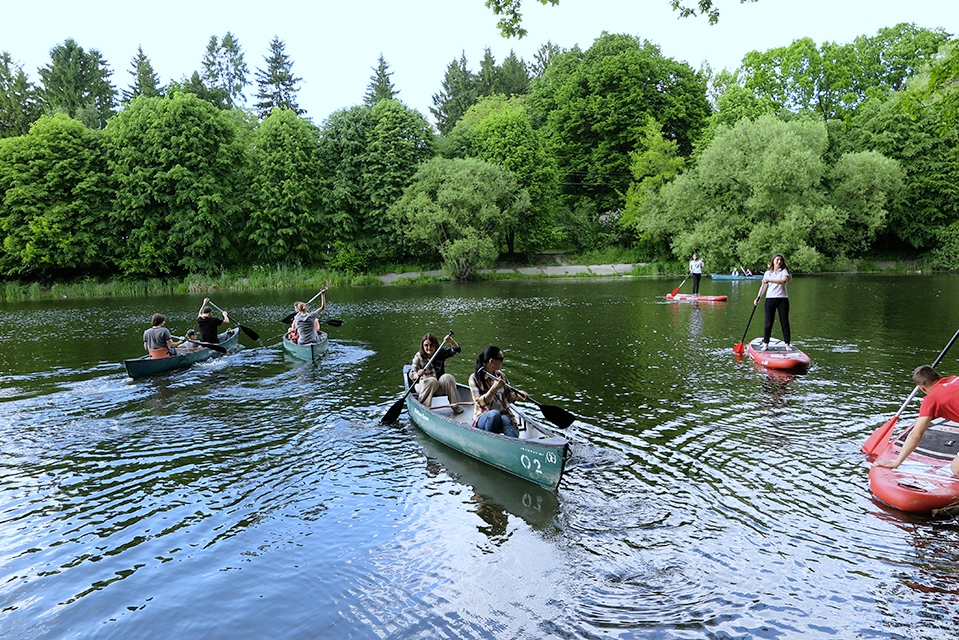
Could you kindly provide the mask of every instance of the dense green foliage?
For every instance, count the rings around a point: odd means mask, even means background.
[[[256,101],[251,109],[242,108],[248,71],[242,50],[232,34],[211,38],[199,70],[163,87],[141,48],[131,60],[129,86],[118,94],[102,56],[70,40],[54,47],[35,87],[9,53],[0,52],[0,277],[51,281],[118,276],[128,279],[211,277],[237,269],[330,269],[356,275],[398,264],[442,264],[461,279],[505,256],[518,263],[541,251],[620,252],[665,264],[683,263],[695,250],[715,269],[764,266],[773,251],[782,251],[793,268],[811,270],[843,266],[875,252],[921,258],[940,268],[959,269],[959,48],[947,32],[902,23],[846,44],[803,40],[746,56],[740,68],[714,74],[664,56],[657,46],[631,35],[602,33],[586,50],[545,43],[529,63],[512,53],[499,63],[488,48],[473,72],[464,53],[449,64],[431,109],[436,125],[401,102],[382,54],[361,104],[336,111],[317,125],[296,105],[297,78],[278,36],[257,75]],[[697,12],[714,10],[701,2],[690,6]]]

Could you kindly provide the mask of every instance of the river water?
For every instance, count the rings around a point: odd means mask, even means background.
[[[731,356],[749,318],[758,282],[703,282],[702,293],[730,295],[728,304],[666,304],[664,296],[680,279],[576,279],[333,289],[325,317],[345,321],[330,332],[332,349],[317,365],[295,362],[274,346],[292,302],[315,292],[286,290],[213,296],[215,302],[261,335],[262,345],[241,335],[242,351],[179,372],[136,381],[127,378],[120,361],[143,354],[141,336],[153,312],[164,312],[174,334],[192,327],[202,296],[8,303],[0,309],[0,636],[7,638],[649,638],[952,638],[959,622],[959,523],[898,513],[871,500],[860,445],[873,429],[893,415],[911,390],[910,371],[933,360],[957,328],[959,276],[841,276],[797,277],[790,286],[794,342],[814,359],[807,376],[773,375]],[[561,406],[580,418],[566,432],[573,455],[558,491],[551,493],[480,464],[430,440],[403,416],[391,427],[378,422],[402,391],[400,373],[426,330],[442,335],[452,328],[465,350],[447,369],[464,382],[479,351],[491,343],[504,349],[509,379],[541,402]],[[749,328],[747,340],[762,333],[761,310]],[[959,374],[955,351],[939,369]]]

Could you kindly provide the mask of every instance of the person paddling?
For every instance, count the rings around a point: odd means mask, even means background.
[[[764,292],[766,292],[765,309],[765,319],[762,350],[768,349],[773,324],[777,310],[783,335],[783,341],[789,351],[791,344],[791,329],[789,319],[789,300],[786,285],[791,279],[784,257],[781,253],[775,253],[763,277],[762,284],[753,305],[757,305]]]
[[[430,407],[434,394],[441,390],[447,397],[448,403],[453,404],[452,411],[456,414],[463,413],[463,409],[455,404],[458,400],[456,381],[453,375],[445,372],[445,361],[461,352],[461,346],[448,334],[444,339],[444,345],[440,346],[436,334],[428,333],[422,337],[420,348],[413,358],[409,376],[411,381],[415,382],[418,400],[426,407]]]
[[[294,303],[294,307],[296,314],[293,319],[291,327],[295,331],[298,336],[296,342],[300,345],[306,345],[319,342],[319,316],[325,309],[326,304],[325,293],[328,289],[328,284],[320,292],[320,296],[321,302],[319,307],[314,311],[310,313],[308,304],[304,302],[298,301]]]
[[[528,394],[522,391],[512,391],[507,387],[508,381],[501,369],[504,359],[503,351],[498,347],[491,345],[478,355],[476,371],[468,378],[474,405],[474,415],[473,426],[483,430],[512,437],[518,437],[509,404],[519,397],[528,399]]]
[[[229,324],[230,320],[226,311],[222,311],[222,319],[213,317],[213,309],[209,305],[210,299],[205,297],[198,313],[197,322],[199,329],[200,342],[219,343],[224,341],[227,337],[227,333],[218,334],[218,328],[223,324]]]
[[[165,358],[176,355],[175,347],[179,346],[183,343],[174,341],[171,333],[165,326],[165,317],[161,314],[157,313],[153,315],[151,320],[152,326],[144,332],[143,337],[144,349],[150,353],[152,359]]]
[[[959,376],[942,377],[932,366],[923,365],[914,369],[913,378],[915,383],[925,395],[920,406],[919,416],[908,435],[896,459],[876,461],[873,466],[897,468],[913,453],[921,442],[932,420],[939,418],[944,418],[953,422],[959,422]],[[950,469],[953,474],[959,476],[959,453],[951,462]]]

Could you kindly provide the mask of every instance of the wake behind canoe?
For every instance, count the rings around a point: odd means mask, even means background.
[[[306,361],[314,361],[319,359],[328,349],[328,335],[324,332],[319,332],[319,342],[304,345],[300,345],[288,339],[288,335],[283,337],[283,347],[285,352],[298,359]]]
[[[137,379],[161,373],[188,368],[193,364],[220,355],[217,351],[207,348],[201,348],[194,350],[180,350],[177,355],[164,358],[153,358],[149,355],[124,361],[124,365],[129,377],[133,379]],[[227,338],[219,344],[229,352],[238,345],[239,328],[235,328],[227,332]]]

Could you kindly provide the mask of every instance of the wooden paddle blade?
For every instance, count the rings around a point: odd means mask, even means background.
[[[259,341],[260,337],[258,333],[250,328],[243,325],[238,325],[241,330],[251,339],[255,341]]]
[[[343,322],[342,320],[332,319],[330,320],[326,320],[321,322],[321,324],[325,324],[334,327],[338,327],[342,326]]]
[[[381,419],[380,424],[387,425],[394,423],[398,418],[403,408],[406,395],[402,398],[395,402]]]
[[[898,419],[898,415],[895,415],[889,420],[874,431],[872,435],[864,442],[861,449],[862,453],[871,456],[877,454],[879,446],[886,440],[893,429]]]
[[[567,428],[577,419],[574,415],[563,409],[557,406],[540,404],[539,407],[545,419],[562,428]]]

